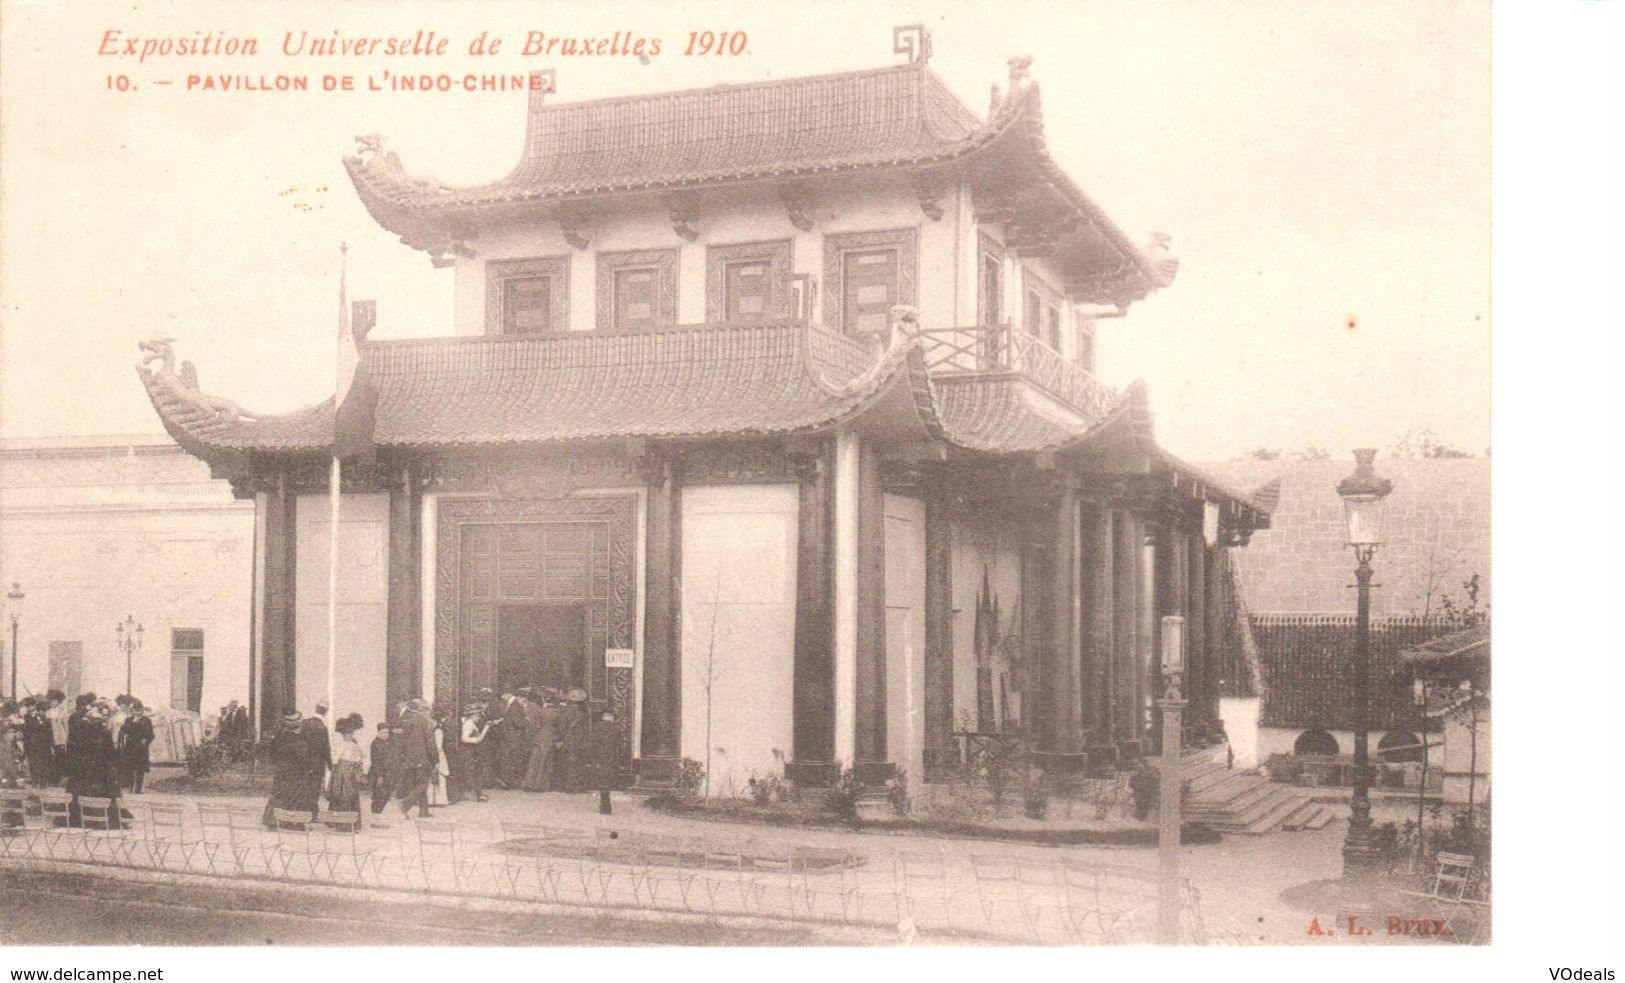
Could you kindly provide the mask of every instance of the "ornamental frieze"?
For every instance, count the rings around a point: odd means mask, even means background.
[[[636,459],[621,454],[569,454],[538,458],[441,458],[426,462],[423,468],[423,484],[426,489],[434,491],[481,492],[507,499],[541,499],[565,497],[585,488],[637,485],[644,481]]]

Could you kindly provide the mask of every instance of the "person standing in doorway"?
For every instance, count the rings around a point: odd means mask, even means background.
[[[459,758],[461,772],[459,783],[463,794],[478,802],[486,802],[483,744],[488,734],[490,725],[484,718],[484,704],[472,703],[464,707],[459,736],[461,751]]]

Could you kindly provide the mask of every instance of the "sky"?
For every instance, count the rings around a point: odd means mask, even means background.
[[[1254,448],[1389,446],[1405,431],[1428,427],[1444,442],[1481,454],[1490,446],[1489,19],[1486,3],[1158,2],[679,5],[488,3],[67,4],[6,0],[0,18],[0,214],[0,435],[11,437],[153,432],[160,426],[132,371],[140,338],[175,336],[178,357],[195,362],[204,389],[263,413],[290,410],[330,394],[340,242],[349,243],[349,295],[379,300],[379,338],[450,333],[452,277],[375,225],[360,204],[340,166],[358,134],[381,132],[409,170],[455,184],[489,181],[512,168],[522,139],[524,94],[201,93],[155,83],[193,73],[375,73],[387,68],[509,72],[556,67],[560,101],[895,64],[890,27],[923,20],[934,30],[933,69],[979,115],[1013,55],[1033,54],[1051,153],[1136,242],[1166,232],[1182,265],[1175,283],[1101,328],[1099,364],[1106,383],[1148,382],[1160,442],[1188,459],[1227,459]],[[282,58],[283,31],[401,36],[422,28],[449,37],[454,54],[438,61]],[[109,29],[130,37],[191,36],[198,31],[260,38],[260,57],[124,59],[96,53]],[[607,37],[618,29],[664,40],[654,60],[525,58],[513,50],[530,30]],[[683,57],[689,30],[745,31],[749,42],[742,56]],[[480,60],[460,53],[480,30],[508,39],[510,51]],[[108,79],[124,74],[134,89],[119,92]]]

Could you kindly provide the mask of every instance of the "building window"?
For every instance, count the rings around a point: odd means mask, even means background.
[[[81,687],[82,671],[82,643],[78,641],[50,641],[48,647],[48,659],[47,688],[59,690],[66,694],[75,695],[83,691]]]
[[[1003,291],[1003,277],[1004,255],[1002,247],[983,232],[981,239],[980,258],[979,325],[992,326],[1002,324],[1005,318]]]
[[[1087,372],[1094,373],[1096,360],[1095,347],[1095,338],[1092,324],[1088,319],[1080,318],[1076,332],[1077,345],[1075,357],[1075,363]]]
[[[1377,747],[1377,757],[1380,761],[1394,763],[1422,761],[1422,743],[1415,733],[1404,731],[1389,731],[1379,741]]]
[[[896,305],[915,305],[917,292],[917,254],[916,229],[830,235],[825,237],[825,320],[852,335],[883,335],[889,325],[891,308]]]
[[[486,329],[488,334],[532,334],[568,331],[568,256],[487,262],[486,267],[487,286],[486,309]]]
[[[1324,730],[1316,729],[1303,732],[1294,743],[1294,755],[1303,756],[1336,756],[1341,752],[1334,736]]]
[[[755,321],[800,316],[791,296],[792,243],[788,240],[709,247],[707,254],[707,320],[711,322],[744,320]]]
[[[601,330],[635,331],[654,330],[676,324],[677,298],[677,249],[597,254],[598,306],[595,322]]]
[[[174,709],[186,709],[195,712],[201,712],[204,663],[204,633],[202,629],[171,629],[171,681],[170,706]]]
[[[1025,283],[1025,302],[1023,306],[1023,327],[1027,333],[1041,340],[1058,354],[1062,349],[1062,296],[1030,271],[1024,273]]]

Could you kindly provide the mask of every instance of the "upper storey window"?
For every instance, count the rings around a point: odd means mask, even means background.
[[[1076,332],[1077,346],[1075,361],[1083,369],[1091,373],[1095,373],[1096,357],[1094,326],[1092,320],[1080,315],[1078,319]]]
[[[1003,246],[983,231],[979,237],[979,324],[986,326],[1000,325],[1004,320],[1004,270],[1005,252]]]
[[[568,329],[568,256],[488,262],[486,266],[487,287],[486,318],[488,334],[529,334],[559,332]]]
[[[1026,294],[1023,309],[1023,326],[1027,333],[1040,339],[1057,352],[1062,351],[1062,302],[1060,294],[1029,271],[1025,275]]]
[[[654,330],[675,324],[677,305],[677,251],[672,249],[597,254],[598,293],[597,326],[601,329],[627,331]]]
[[[916,232],[912,229],[842,234],[825,236],[825,318],[851,335],[883,334],[889,325],[891,307],[916,304]]]
[[[707,320],[712,322],[741,320],[750,321],[798,316],[792,297],[792,244],[790,240],[711,246],[707,252]]]

